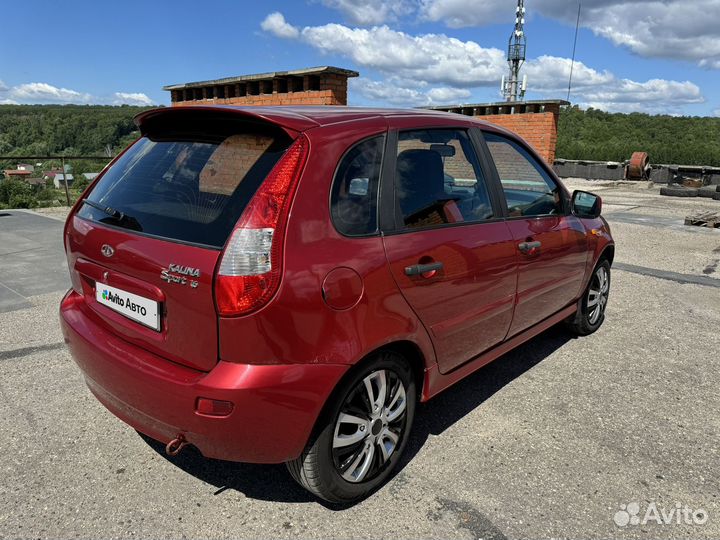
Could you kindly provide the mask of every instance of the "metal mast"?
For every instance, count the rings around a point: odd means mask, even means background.
[[[503,77],[501,88],[504,98],[509,102],[523,100],[524,98],[527,86],[527,81],[526,76],[520,81],[520,70],[526,59],[526,39],[524,31],[525,13],[524,0],[517,0],[515,28],[509,39],[508,52],[507,60],[510,67],[510,74],[508,78]]]

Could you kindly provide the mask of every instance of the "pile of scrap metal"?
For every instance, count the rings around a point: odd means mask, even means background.
[[[720,169],[712,167],[692,166],[669,166],[669,170],[672,178],[668,183],[668,187],[662,187],[660,193],[663,195],[679,197],[701,197],[720,201]]]

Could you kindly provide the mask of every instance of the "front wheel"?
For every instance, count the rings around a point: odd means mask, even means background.
[[[416,400],[416,390],[413,376],[405,360],[394,352],[384,352],[379,354],[341,384],[328,406],[317,433],[300,457],[287,463],[288,470],[298,483],[317,496],[331,503],[349,503],[363,498],[385,481],[399,460],[406,445],[413,420]]]
[[[610,290],[610,264],[605,258],[599,262],[594,271],[587,288],[584,293],[578,313],[568,322],[568,326],[571,332],[577,335],[582,336],[588,335],[596,331],[603,323]]]

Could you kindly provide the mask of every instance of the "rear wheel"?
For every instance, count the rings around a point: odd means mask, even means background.
[[[574,333],[581,336],[588,335],[596,331],[603,323],[610,290],[610,264],[605,258],[599,262],[594,271],[589,284],[584,294],[579,311],[568,323],[569,329]]]
[[[398,462],[407,442],[414,415],[416,396],[414,379],[405,360],[394,352],[384,352],[374,358],[341,384],[329,405],[316,436],[298,459],[287,463],[288,470],[298,483],[317,496],[332,503],[349,503],[363,498],[384,482]]]

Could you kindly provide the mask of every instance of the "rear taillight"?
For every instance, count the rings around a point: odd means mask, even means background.
[[[286,223],[292,199],[309,150],[309,140],[302,134],[290,147],[268,175],[245,209],[226,246],[218,269],[215,284],[215,296],[218,313],[222,316],[237,316],[249,313],[265,305],[273,296],[279,287],[282,271],[282,253]]]

